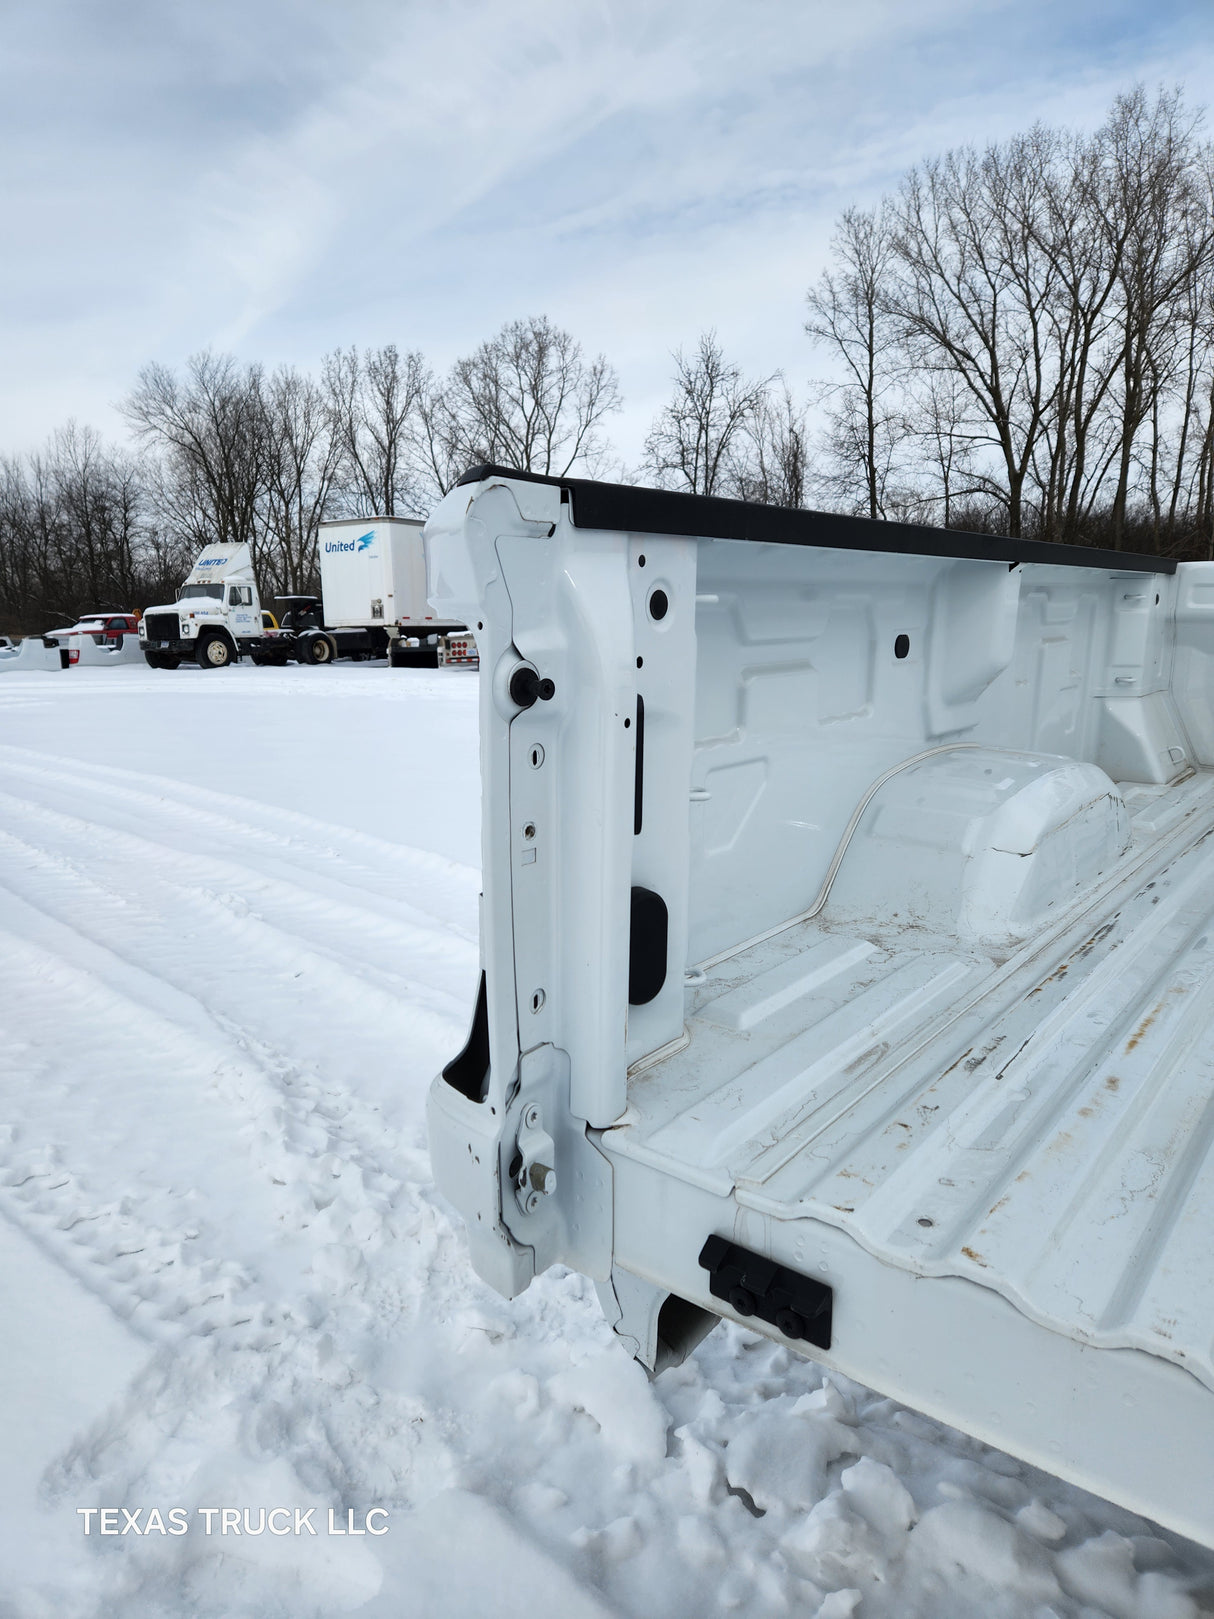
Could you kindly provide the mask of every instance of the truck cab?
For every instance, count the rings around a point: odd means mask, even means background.
[[[174,603],[147,608],[138,628],[147,663],[153,668],[174,669],[187,659],[197,662],[201,668],[221,668],[256,650],[262,638],[262,613],[249,545],[206,545],[195,562]]]
[[[678,1362],[723,1317],[1211,1547],[1214,1540],[1214,728],[1214,566],[477,467],[435,509],[424,530],[435,610],[475,624],[481,654],[482,972],[468,1041],[432,1084],[429,1141],[438,1186],[463,1215],[475,1269],[507,1297],[556,1263],[591,1277],[617,1338],[652,1374]]]

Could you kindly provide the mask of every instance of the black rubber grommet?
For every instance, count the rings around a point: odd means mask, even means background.
[[[534,669],[526,665],[521,665],[513,671],[509,683],[509,691],[512,701],[522,708],[528,708],[534,705],[538,696],[542,695],[540,678]]]

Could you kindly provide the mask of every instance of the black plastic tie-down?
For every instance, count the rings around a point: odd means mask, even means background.
[[[755,1316],[775,1326],[784,1336],[795,1341],[803,1340],[825,1351],[831,1347],[833,1291],[829,1285],[796,1272],[734,1244],[714,1234],[706,1240],[699,1257],[699,1265],[708,1271],[711,1294],[727,1303],[740,1317]]]

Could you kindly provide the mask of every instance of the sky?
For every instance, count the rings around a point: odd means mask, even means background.
[[[0,0],[0,454],[31,450],[70,417],[123,438],[119,406],[141,365],[212,348],[260,362],[314,367],[334,347],[394,342],[444,368],[514,317],[545,313],[618,368],[625,407],[609,428],[624,465],[636,464],[647,425],[669,392],[672,350],[714,327],[729,358],[754,375],[780,371],[798,394],[827,367],[803,333],[805,290],[826,265],[834,220],[847,205],[871,205],[916,161],[960,144],[999,140],[1039,120],[1095,128],[1116,93],[1135,82],[1183,84],[1194,105],[1214,98],[1214,6],[1202,0],[618,0]]]

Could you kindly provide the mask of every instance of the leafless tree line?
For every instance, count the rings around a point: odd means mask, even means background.
[[[314,375],[204,352],[179,369],[147,365],[123,405],[133,448],[107,448],[93,431],[69,424],[37,455],[0,462],[0,627],[33,629],[86,608],[140,604],[168,597],[198,548],[212,540],[250,543],[264,595],[317,589],[317,528],[324,516],[424,513],[472,463],[491,462],[550,474],[577,472],[789,506],[811,505],[1080,543],[1214,557],[1214,157],[1180,92],[1135,89],[1118,98],[1094,135],[1043,127],[980,151],[966,148],[916,166],[877,207],[842,214],[826,271],[809,291],[805,331],[831,363],[812,400],[796,400],[780,373],[747,378],[711,331],[674,355],[673,391],[650,427],[639,467],[621,468],[604,434],[621,398],[614,368],[543,316],[512,322],[441,375],[417,351],[340,349]]]
[[[317,528],[326,516],[425,513],[471,464],[485,461],[560,475],[576,464],[593,474],[605,466],[604,418],[619,407],[618,381],[603,355],[589,360],[573,337],[543,316],[511,323],[440,377],[417,352],[402,353],[394,346],[332,353],[316,377],[291,366],[272,371],[209,352],[193,356],[180,371],[156,363],[144,367],[123,406],[134,449],[106,448],[93,431],[70,426],[55,434],[44,453],[0,462],[0,618],[6,628],[31,629],[85,610],[169,599],[197,550],[210,541],[250,544],[263,596],[318,589]]]
[[[911,169],[896,192],[871,211],[848,210],[839,221],[830,266],[810,292],[807,331],[836,361],[836,377],[824,388],[827,424],[819,487],[832,501],[871,516],[915,515],[950,525],[1192,556],[1214,556],[1214,160],[1198,113],[1186,108],[1181,92],[1136,89],[1117,98],[1103,126],[1090,136],[1039,126],[1000,145],[956,151]]]

